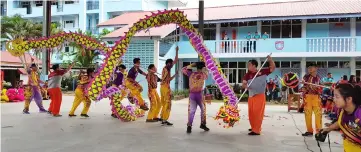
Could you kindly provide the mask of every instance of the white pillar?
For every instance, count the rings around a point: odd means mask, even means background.
[[[83,1],[79,1],[79,4],[81,8],[79,8],[83,10],[83,11],[79,13],[79,27],[82,31],[86,31],[86,15],[87,17],[86,8],[86,1],[84,0]]]
[[[221,24],[220,23],[216,23],[216,51],[214,52],[218,53],[216,52],[220,52],[220,47],[221,33]]]
[[[6,12],[7,16],[12,16],[13,15],[12,11],[14,8],[14,4],[13,6],[14,2],[13,0],[7,0],[6,8]]]
[[[350,31],[351,29],[350,34],[351,37],[355,37],[356,35],[356,18],[354,17],[355,18],[351,18],[350,21]]]
[[[106,10],[104,8],[105,0],[99,0],[99,23],[101,23],[105,21],[106,21],[106,16],[105,18]]]
[[[256,58],[256,59],[258,63],[257,69],[259,69],[261,66],[261,62],[260,58]]]
[[[302,57],[301,62],[301,74],[300,78],[302,78],[305,74],[306,76],[306,58],[304,57]]]
[[[79,15],[75,15],[75,20],[74,18],[75,21],[74,22],[75,28],[79,29],[80,28],[79,19]]]
[[[157,68],[157,72],[159,73],[159,71],[163,70],[158,68],[160,68],[159,63],[159,41],[158,39],[154,39],[154,54],[153,52],[154,58],[154,64]],[[157,88],[157,91],[160,95],[160,87]],[[158,87],[159,86],[160,86],[160,83],[158,83]]]
[[[64,21],[63,21],[63,16],[60,16],[60,18],[59,18],[59,22],[63,29],[64,28]],[[75,23],[74,24],[76,25]],[[74,22],[76,22],[74,21]]]
[[[262,32],[261,28],[262,30],[262,22],[261,21],[257,21],[257,31],[259,34],[263,34],[260,32]]]
[[[351,75],[356,75],[356,61],[355,57],[351,57],[350,64],[350,69],[351,71],[350,70]]]
[[[301,31],[301,36],[302,38],[306,38],[307,36],[306,32],[307,26],[307,20],[306,19],[302,19],[301,29],[302,33]]]
[[[178,90],[183,90],[184,86],[183,85],[183,79],[184,75],[180,73],[179,74],[178,78],[179,76],[178,81]],[[183,61],[182,60],[178,60],[179,66],[179,70],[183,68]]]

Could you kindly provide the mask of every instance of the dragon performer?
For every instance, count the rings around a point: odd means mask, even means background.
[[[187,18],[183,11],[178,10],[167,10],[155,12],[136,22],[130,27],[128,32],[117,41],[113,47],[107,47],[104,45],[89,37],[76,33],[65,33],[65,32],[51,36],[47,38],[34,39],[30,39],[26,41],[19,39],[15,41],[10,41],[12,47],[7,50],[14,56],[20,56],[32,49],[56,48],[66,42],[74,42],[83,46],[84,48],[92,50],[99,50],[105,57],[104,61],[94,77],[86,87],[86,93],[92,101],[98,101],[103,98],[112,97],[112,104],[114,107],[117,117],[123,120],[127,120],[132,121],[136,119],[140,111],[138,107],[123,106],[120,101],[121,95],[121,89],[117,87],[105,88],[108,83],[115,70],[117,65],[125,54],[132,38],[137,32],[151,28],[158,27],[169,24],[177,24],[188,37],[190,42],[212,75],[214,80],[224,97],[224,101],[225,105],[221,107],[215,119],[219,119],[226,123],[224,127],[232,127],[239,119],[239,111],[237,105],[237,98],[221,69],[220,66],[213,57],[210,51],[206,47],[203,42],[202,36]]]

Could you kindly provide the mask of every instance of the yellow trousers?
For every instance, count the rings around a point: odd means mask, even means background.
[[[361,150],[361,145],[358,145],[346,139],[345,139],[343,143],[344,147],[344,152],[360,152]]]
[[[143,106],[145,103],[144,99],[142,97],[141,93],[143,89],[142,88],[139,84],[139,83],[128,79],[127,78],[125,84],[127,89],[128,88],[130,91],[131,96],[137,99],[138,100],[138,104],[141,106]]]
[[[84,96],[83,89],[79,88],[78,87],[75,91],[75,97],[71,111],[70,110],[69,115],[74,115],[74,113],[77,108],[82,101],[84,104],[83,110],[82,110],[81,114],[87,114],[89,110],[91,104],[91,100],[87,97]]]
[[[148,94],[150,102],[150,111],[149,111],[147,119],[150,120],[156,118],[158,118],[159,112],[160,112],[161,102],[160,98],[157,92],[157,89],[149,89],[148,92]]]
[[[305,116],[307,131],[313,133],[312,120],[312,113],[315,113],[315,118],[316,132],[318,132],[321,128],[322,130],[322,104],[319,95],[307,94],[305,96],[305,107],[304,105]]]
[[[161,90],[161,103],[162,107],[161,118],[162,119],[165,121],[167,121],[169,118],[171,110],[171,90],[169,85],[161,85],[160,92]]]

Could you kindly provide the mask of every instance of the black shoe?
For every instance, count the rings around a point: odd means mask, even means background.
[[[111,114],[111,115],[113,118],[117,118],[117,117],[115,114]]]
[[[145,104],[141,106],[140,105],[140,109],[145,110],[143,111],[148,111],[149,109]]]
[[[192,131],[192,127],[191,126],[187,126],[187,133],[191,133]]]
[[[70,117],[74,117],[78,115],[72,114],[67,115]]]
[[[160,118],[155,118],[152,120],[161,121],[163,120]]]
[[[256,133],[252,131],[253,132],[248,133],[248,135],[253,136],[257,136],[261,134]]]
[[[158,122],[158,120],[151,119],[147,119],[146,122]]]
[[[201,124],[200,127],[202,129],[205,131],[209,131],[210,130],[205,124]]]
[[[172,126],[173,124],[167,121],[162,121],[162,123],[160,124],[165,125]]]
[[[53,117],[62,117],[62,115],[58,114],[57,115],[53,115]]]
[[[302,134],[302,136],[312,137],[313,135],[313,133],[309,132],[304,132],[306,133]]]
[[[252,131],[252,129],[248,129],[248,131]]]
[[[86,114],[82,114],[79,116],[84,117],[90,117]]]
[[[53,113],[50,111],[46,112],[51,115]]]

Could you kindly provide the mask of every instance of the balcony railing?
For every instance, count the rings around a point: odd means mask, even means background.
[[[321,53],[325,52],[334,53],[361,52],[361,37],[331,37],[327,38],[298,38],[276,39],[263,39],[253,40],[255,39],[247,40],[209,40],[203,41],[207,47],[211,52],[223,54],[236,53],[244,54],[245,53],[269,53],[273,52],[278,53],[294,53],[296,54],[300,52]],[[181,52],[185,54],[190,54],[194,53],[194,49],[189,43],[188,41],[180,41],[178,43],[182,51]]]
[[[257,45],[257,41],[255,40],[224,40],[220,41],[215,41],[216,45],[217,48],[217,46],[219,47],[218,51],[215,52],[218,53],[254,53],[256,50]]]
[[[87,4],[87,10],[95,10],[99,9],[99,1],[88,1]]]
[[[356,50],[356,38],[314,38],[310,39],[307,39],[307,52],[355,52]]]

